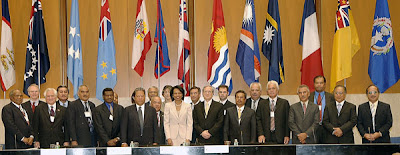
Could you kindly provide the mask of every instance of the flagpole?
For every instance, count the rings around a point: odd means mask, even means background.
[[[345,78],[344,81],[344,87],[346,87],[346,83],[347,83]]]
[[[143,88],[143,77],[141,77],[141,88]]]
[[[157,73],[158,81],[158,87],[160,90],[160,58],[159,60],[160,54],[160,50],[158,50],[157,58],[158,66],[158,75]],[[160,96],[159,92],[161,91],[158,92],[159,96]],[[159,37],[161,37],[160,35]]]

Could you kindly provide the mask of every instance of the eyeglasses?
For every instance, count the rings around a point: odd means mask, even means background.
[[[378,94],[378,92],[376,91],[371,91],[367,93],[371,95],[374,94]]]

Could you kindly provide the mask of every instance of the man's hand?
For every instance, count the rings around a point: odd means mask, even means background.
[[[34,138],[33,137],[29,137],[28,140],[28,145],[32,145],[33,143]]]
[[[71,145],[70,144],[69,142],[65,142],[64,141],[63,146],[67,147]]]
[[[381,134],[378,132],[373,133],[375,134],[371,134],[371,141],[373,141],[381,137]]]
[[[78,146],[78,142],[76,141],[71,141],[71,146]]]
[[[172,139],[167,139],[167,144],[171,146],[173,146],[173,144]]]
[[[158,143],[154,143],[151,145],[156,146],[158,145]]]
[[[264,135],[260,135],[258,138],[258,142],[261,143],[265,143],[265,136]]]
[[[107,146],[116,146],[117,139],[116,141],[116,139],[112,139],[107,142]]]
[[[284,144],[289,144],[290,138],[288,137],[284,137]]]
[[[29,141],[28,138],[24,137],[23,137],[22,142],[24,142],[27,146]]]
[[[40,142],[36,141],[35,143],[34,141],[34,148],[40,148]]]
[[[305,141],[307,137],[307,134],[305,133],[301,133],[297,135],[297,136],[299,140],[302,144],[305,144]]]
[[[204,130],[201,134],[201,135],[204,139],[208,139],[212,136],[211,135],[208,131],[209,130]]]
[[[334,135],[338,137],[341,137],[343,134],[342,130],[339,128],[333,128],[334,130]]]
[[[121,147],[128,147],[128,144],[127,143],[123,143],[122,142]]]

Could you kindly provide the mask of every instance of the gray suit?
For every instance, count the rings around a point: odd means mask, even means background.
[[[297,135],[301,133],[305,133],[307,134],[306,143],[308,144],[317,143],[316,134],[315,136],[315,131],[318,126],[319,120],[319,106],[309,101],[307,105],[305,116],[304,114],[302,104],[301,102],[298,102],[292,105],[291,105],[289,113],[289,118],[288,120],[290,129],[292,130],[292,143],[295,144],[301,144],[301,143],[298,138]]]

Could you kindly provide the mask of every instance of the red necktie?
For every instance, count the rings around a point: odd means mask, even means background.
[[[33,102],[31,106],[32,106],[32,110],[34,113],[35,109],[35,102]]]
[[[321,96],[319,93],[317,102],[318,106],[321,106],[321,110],[319,112],[319,116],[321,122],[322,116],[322,102],[321,104],[322,101]]]

